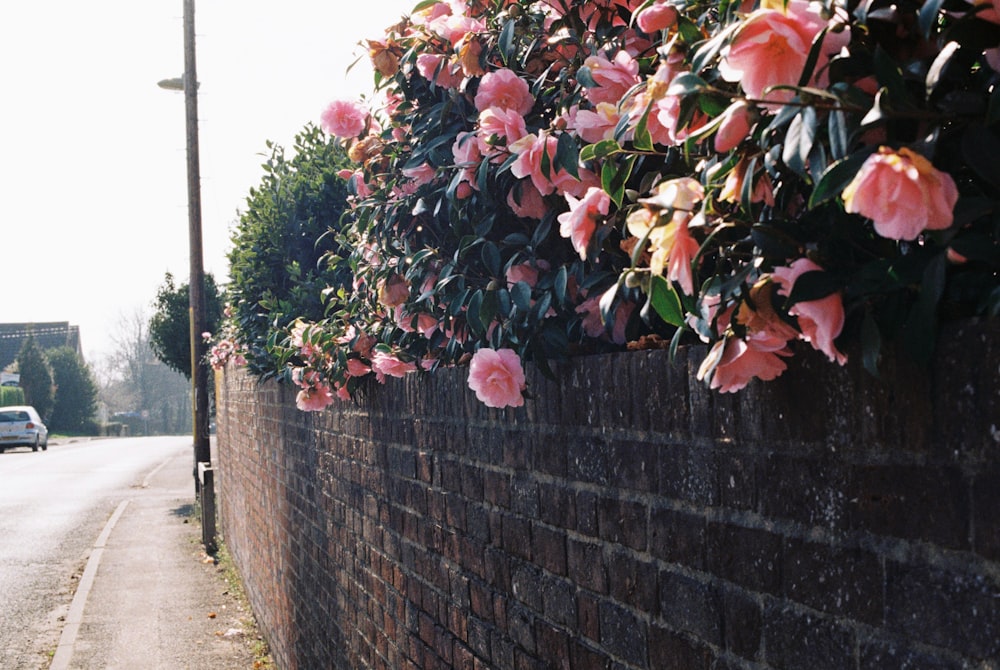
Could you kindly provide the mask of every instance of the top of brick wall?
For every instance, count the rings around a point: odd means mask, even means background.
[[[365,393],[365,405],[387,414],[436,415],[474,421],[503,420],[510,423],[600,426],[603,430],[663,433],[682,439],[730,440],[735,445],[773,449],[855,449],[877,454],[880,449],[910,452],[915,463],[943,462],[973,466],[997,461],[1000,453],[1000,319],[947,325],[942,331],[935,360],[928,370],[901,356],[887,354],[881,362],[879,380],[863,370],[858,352],[849,352],[850,360],[844,368],[830,363],[823,355],[802,346],[789,361],[789,370],[771,382],[754,381],[738,394],[719,394],[695,378],[706,348],[682,347],[673,363],[666,351],[645,351],[576,358],[555,366],[556,379],[548,380],[530,365],[526,367],[530,396],[523,408],[491,409],[481,404],[466,386],[466,367],[389,381],[385,392]],[[614,401],[624,393],[633,397],[627,405]]]

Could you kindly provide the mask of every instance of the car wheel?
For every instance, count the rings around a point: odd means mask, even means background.
[[[47,438],[46,441],[43,443],[41,445],[42,450],[45,451],[47,450]]]
[[[33,452],[37,452],[39,448],[39,442],[37,436],[35,442],[32,446],[32,450]]]

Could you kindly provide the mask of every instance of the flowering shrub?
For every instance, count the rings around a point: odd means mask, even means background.
[[[352,284],[329,289],[325,318],[296,321],[273,352],[308,394],[302,409],[316,409],[350,393],[370,374],[396,376],[471,361],[470,386],[488,406],[520,406],[524,391],[522,359],[546,371],[554,358],[621,347],[675,347],[687,339],[711,344],[698,376],[723,393],[741,389],[752,379],[773,380],[802,345],[820,350],[833,364],[844,364],[848,342],[857,341],[865,366],[875,372],[883,341],[901,337],[914,357],[927,360],[939,320],[1000,312],[1000,160],[1000,22],[996,1],[846,2],[837,1],[673,2],[662,0],[451,0],[424,2],[381,38],[368,41],[378,95],[370,101],[335,101],[323,115],[323,128],[343,141],[356,167],[343,172],[351,187],[350,212],[337,233],[329,263],[350,270]]]

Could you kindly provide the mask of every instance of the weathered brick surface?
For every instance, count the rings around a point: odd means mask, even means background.
[[[229,370],[217,380],[220,525],[277,661],[282,669],[539,669],[692,670],[1000,668],[1000,325],[955,327],[942,333],[940,363],[929,372],[887,356],[881,382],[861,371],[857,355],[842,369],[804,351],[781,379],[720,397],[694,378],[703,351],[683,349],[673,363],[664,352],[643,352],[579,359],[558,368],[555,382],[529,372],[534,397],[521,409],[493,410],[480,405],[466,387],[463,368],[370,387],[359,400],[314,415],[295,410],[294,391]]]

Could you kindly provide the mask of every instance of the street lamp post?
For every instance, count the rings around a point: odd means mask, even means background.
[[[205,344],[201,335],[205,331],[204,284],[201,220],[200,171],[198,123],[196,57],[194,19],[194,0],[183,0],[184,53],[185,68],[183,79],[163,79],[158,85],[164,89],[183,89],[185,100],[187,179],[189,237],[189,308],[193,418],[194,472],[196,492],[200,492],[199,463],[211,464],[208,412],[207,370],[204,364]]]

